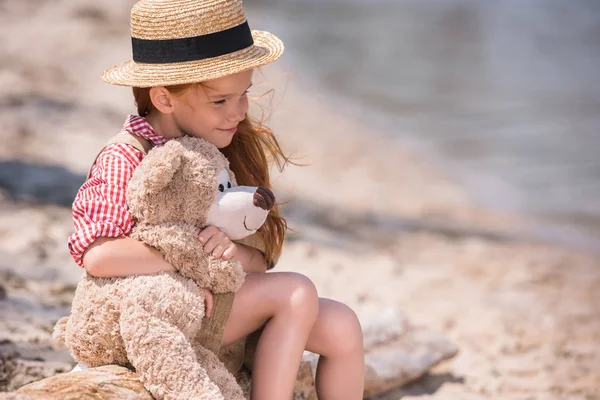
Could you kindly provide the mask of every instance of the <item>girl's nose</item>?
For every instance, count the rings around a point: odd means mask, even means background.
[[[232,107],[232,109],[229,114],[227,119],[230,121],[241,122],[245,117],[248,107],[248,105],[246,101],[242,99],[237,106]]]
[[[275,197],[271,190],[267,188],[263,187],[258,187],[255,193],[254,192],[253,203],[254,205],[264,210],[270,210],[273,208],[275,201]]]
[[[236,111],[231,113],[228,117],[227,119],[228,121],[237,123],[241,122],[244,118],[244,115],[246,114],[241,114],[237,109]]]

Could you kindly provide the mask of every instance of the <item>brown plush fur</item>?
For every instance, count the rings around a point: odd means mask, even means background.
[[[54,338],[68,346],[75,359],[91,367],[109,364],[131,365],[135,368],[146,388],[158,399],[212,399],[240,400],[245,398],[238,384],[219,359],[195,341],[204,315],[204,293],[201,288],[210,288],[213,293],[236,292],[243,282],[244,273],[238,261],[222,261],[204,253],[198,239],[199,227],[204,226],[207,212],[215,197],[219,171],[226,167],[234,184],[235,182],[226,160],[216,147],[201,139],[183,138],[169,141],[164,145],[149,152],[135,172],[128,187],[127,199],[129,208],[137,223],[131,236],[159,250],[179,272],[122,278],[100,279],[87,274],[78,285],[73,302],[71,315],[60,320],[55,327]]]

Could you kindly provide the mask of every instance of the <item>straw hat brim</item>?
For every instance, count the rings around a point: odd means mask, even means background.
[[[117,85],[137,87],[146,87],[163,86],[193,83],[214,79],[244,71],[271,63],[281,56],[285,47],[281,40],[269,32],[253,30],[252,35],[255,43],[247,48],[221,56],[201,60],[176,63],[160,64],[137,63],[132,60],[105,70],[101,76],[105,82]]]

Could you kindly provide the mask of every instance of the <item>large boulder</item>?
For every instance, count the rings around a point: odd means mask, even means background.
[[[10,393],[0,397],[0,399],[14,400],[31,399],[66,400],[85,399],[90,399],[94,398],[101,399],[138,400],[152,400],[153,398],[140,382],[137,374],[123,367],[113,365],[109,365],[76,372],[59,374],[27,385],[21,388],[15,393]]]

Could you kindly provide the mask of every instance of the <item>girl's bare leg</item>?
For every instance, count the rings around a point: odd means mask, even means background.
[[[235,296],[230,316],[225,326],[223,344],[227,345],[265,326],[258,343],[255,356],[252,380],[252,398],[262,400],[277,399],[289,399],[292,395],[300,361],[310,333],[319,313],[319,299],[313,283],[302,275],[289,272],[247,274],[244,284]]]
[[[343,304],[329,299],[319,298],[319,313],[317,319],[309,336],[306,349],[320,355],[317,370],[316,379],[317,391],[319,400],[358,400],[363,398],[364,382],[364,356],[362,330],[356,314],[350,308]]]

